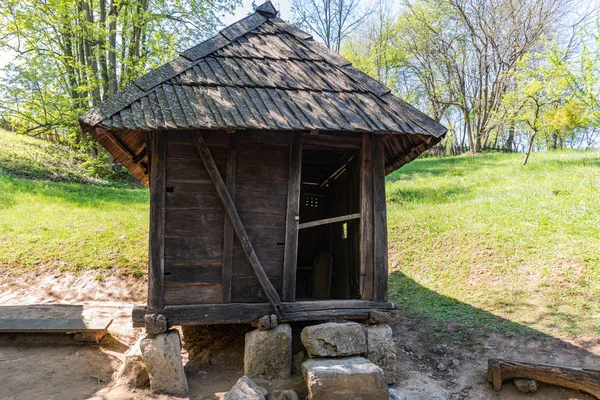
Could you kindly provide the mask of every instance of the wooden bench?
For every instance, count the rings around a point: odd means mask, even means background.
[[[75,333],[74,339],[77,341],[89,341],[98,343],[103,338],[112,322],[112,319],[97,319],[89,321],[80,318],[76,319],[60,318],[33,318],[29,319],[15,318],[0,318],[0,333]]]

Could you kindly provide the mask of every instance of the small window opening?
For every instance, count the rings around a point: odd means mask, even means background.
[[[342,239],[347,239],[348,237],[348,233],[347,228],[348,230],[348,226],[347,222],[345,222],[343,223],[342,232]]]

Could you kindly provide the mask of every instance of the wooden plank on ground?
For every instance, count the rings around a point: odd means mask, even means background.
[[[549,384],[569,388],[590,394],[600,400],[600,370],[561,366],[531,363],[518,362],[499,359],[488,359],[488,381],[492,383],[496,391],[500,391],[504,380],[517,378],[526,379],[530,379]]]
[[[222,303],[229,303],[231,300],[231,287],[233,264],[233,248],[234,234],[233,227],[229,218],[225,217],[224,228],[223,257],[222,284]],[[237,133],[233,133],[229,135],[229,149],[227,157],[226,178],[226,182],[227,190],[235,204],[235,194],[237,159]]]
[[[0,333],[57,333],[80,332],[105,332],[112,323],[112,319],[96,319],[91,321],[80,319],[52,318],[20,319],[0,319]]]
[[[360,193],[361,199],[360,242],[360,287],[361,299],[366,300],[373,300],[373,280],[374,276],[373,271],[373,265],[374,261],[373,254],[373,166],[371,133],[363,133],[361,155],[361,189]]]
[[[152,131],[149,136],[148,157],[150,165],[150,216],[149,251],[148,295],[147,304],[150,309],[160,309],[164,307],[164,269],[165,247],[165,197],[167,132]]]
[[[249,261],[268,299],[273,305],[277,312],[283,313],[284,311],[278,294],[268,278],[254,250],[232,199],[212,157],[211,153],[206,144],[200,132],[194,132],[192,136],[194,143],[215,187],[238,238]]]
[[[300,200],[301,180],[302,158],[302,133],[292,131],[290,141],[287,204],[284,249],[283,283],[282,294],[284,301],[294,301],[296,288],[296,270],[298,246],[299,204]]]
[[[373,135],[373,210],[374,226],[373,230],[374,244],[374,301],[387,301],[388,297],[388,253],[387,220],[386,204],[385,185],[385,159],[383,137],[379,135]]]

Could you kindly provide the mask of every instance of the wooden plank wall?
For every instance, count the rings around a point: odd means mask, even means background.
[[[236,207],[257,255],[267,275],[278,293],[282,295],[283,264],[287,202],[290,134],[282,132],[263,132],[243,131],[238,133],[237,162],[235,189],[235,201]],[[266,301],[263,291],[250,266],[238,240],[234,238],[232,274],[231,302],[262,302]]]
[[[223,267],[223,250],[225,219],[224,209],[204,166],[193,143],[189,131],[168,131],[166,162],[166,205],[164,283],[165,287],[164,296],[166,305],[196,304],[205,303],[221,303],[223,298],[222,289]],[[224,132],[203,132],[204,136],[222,176],[226,176],[227,155],[229,151],[229,136]]]

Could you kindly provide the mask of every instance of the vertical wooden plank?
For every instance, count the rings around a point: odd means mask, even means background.
[[[370,133],[363,133],[361,153],[361,210],[360,233],[360,241],[361,245],[360,250],[360,280],[361,299],[366,300],[373,300],[374,281],[373,254],[373,170],[372,147],[372,137]]]
[[[148,298],[147,303],[148,309],[162,309],[164,306],[164,274],[165,226],[165,198],[166,164],[167,132],[153,131],[149,133],[149,149],[148,153],[150,177],[150,221],[149,244]]]
[[[208,147],[205,142],[201,132],[192,132],[192,138],[196,148],[211,179],[225,209],[246,256],[265,294],[275,309],[275,311],[284,314],[284,309],[280,297],[267,276],[259,260],[249,239],[248,235],[230,195]]]
[[[223,262],[222,279],[222,303],[231,303],[231,298],[232,267],[233,261],[233,250],[234,232],[230,219],[226,216],[224,226]],[[236,178],[237,156],[237,133],[233,133],[229,135],[229,149],[227,157],[226,178],[226,187],[233,201],[235,202],[235,186]]]
[[[379,135],[373,135],[373,209],[374,227],[373,231],[374,241],[374,300],[384,302],[388,300],[388,249],[386,199],[385,190],[385,159],[383,137]]]
[[[296,287],[296,274],[298,247],[298,234],[301,181],[302,157],[302,132],[292,132],[290,140],[289,166],[288,183],[288,190],[285,237],[283,276],[283,282],[282,293],[283,301],[295,301]]]

